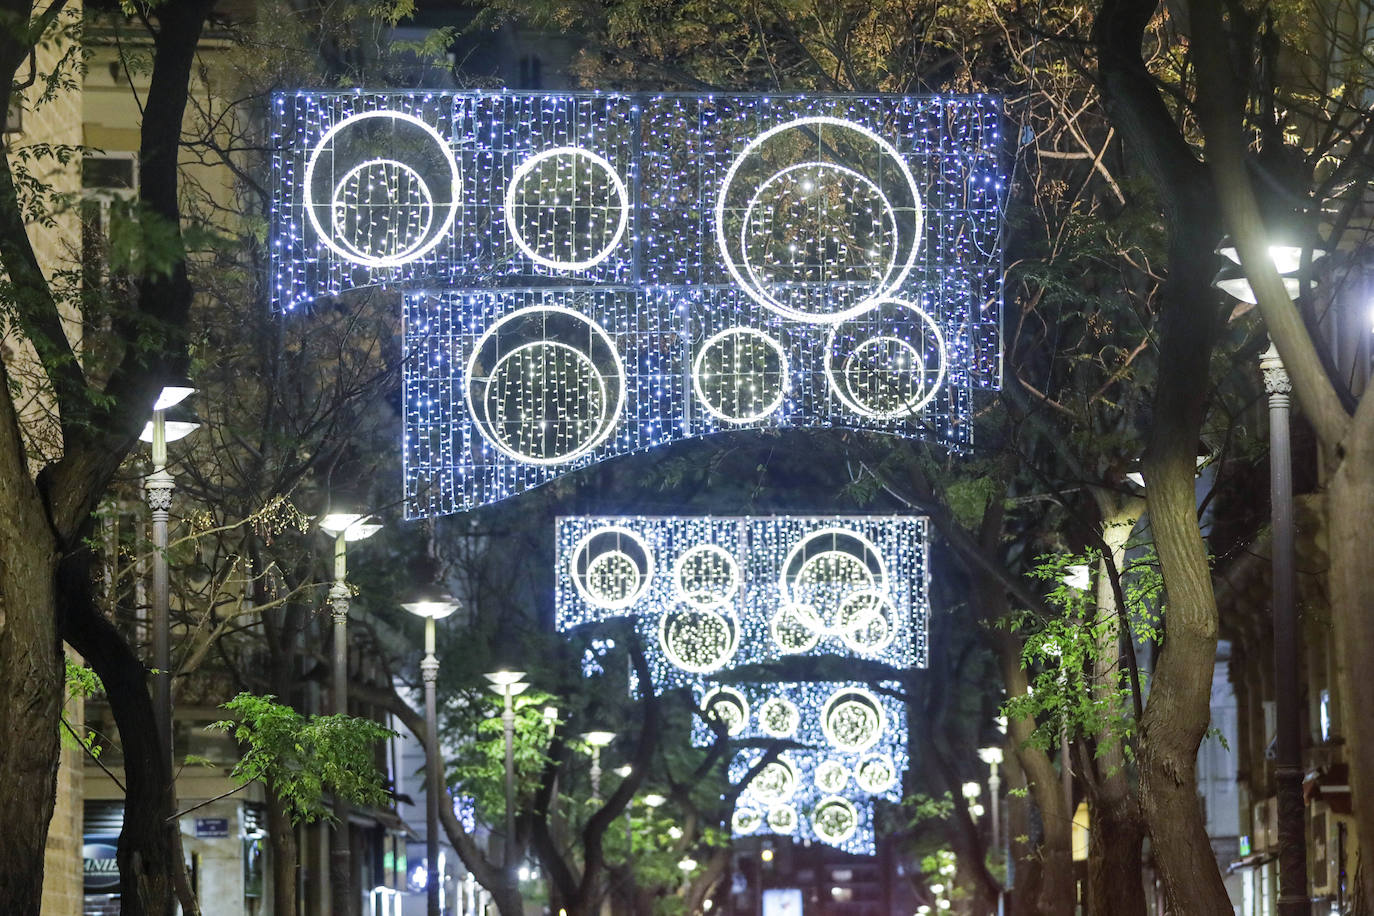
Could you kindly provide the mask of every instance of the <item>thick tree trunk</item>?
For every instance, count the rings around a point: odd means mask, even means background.
[[[297,916],[297,879],[299,864],[299,851],[296,831],[285,807],[269,783],[267,794],[267,822],[273,886],[273,916]]]
[[[0,479],[0,643],[0,768],[7,796],[20,802],[6,806],[0,837],[0,912],[10,916],[37,916],[41,899],[45,842],[54,807],[60,750],[59,733],[64,674],[55,610],[56,544],[27,465],[18,423],[8,391],[9,375],[0,367]]]
[[[1090,802],[1091,818],[1090,843],[1088,865],[1087,916],[1145,916],[1146,906],[1142,876],[1143,825],[1135,799],[1128,794],[1113,793],[1109,796],[1095,798]]]
[[[1328,498],[1331,604],[1337,680],[1343,710],[1349,711],[1342,718],[1361,862],[1356,874],[1362,900],[1374,911],[1374,788],[1374,692],[1374,679],[1368,674],[1368,650],[1374,643],[1374,539],[1369,536],[1370,519],[1374,517],[1374,426],[1374,394],[1366,393],[1356,415],[1354,429],[1344,444],[1344,457],[1331,480]]]

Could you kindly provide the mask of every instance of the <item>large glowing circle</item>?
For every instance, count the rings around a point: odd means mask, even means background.
[[[855,781],[862,790],[871,794],[880,794],[886,792],[896,784],[898,777],[895,765],[891,757],[885,754],[872,754],[860,760],[855,770]]]
[[[928,314],[910,302],[889,298],[873,303],[865,313],[833,326],[827,340],[824,365],[830,387],[847,409],[863,417],[878,420],[899,420],[917,415],[938,392],[945,378],[947,353],[943,335]]]
[[[431,192],[416,170],[405,163],[390,159],[377,159],[361,163],[348,172],[335,188],[331,199],[332,237],[353,252],[359,260],[393,258],[403,261],[426,241],[434,213]]]
[[[844,310],[884,293],[897,266],[898,230],[896,212],[877,184],[855,170],[829,162],[803,162],[781,169],[760,185],[746,206],[740,229],[741,262],[754,288],[779,312],[799,312],[813,317]]]
[[[735,835],[747,835],[757,831],[764,820],[758,811],[750,808],[737,808],[732,816],[732,830]]]
[[[790,603],[781,607],[769,620],[769,633],[774,643],[783,654],[800,654],[808,652],[818,644],[820,636],[820,623],[815,611],[807,606]]]
[[[431,125],[407,112],[386,109],[356,113],[327,129],[307,159],[303,182],[303,204],[306,215],[320,242],[343,259],[371,268],[397,267],[423,257],[451,232],[461,194],[461,174],[446,139]],[[320,210],[328,210],[328,219],[322,220]]]
[[[887,593],[874,589],[863,589],[847,595],[841,602],[838,615],[841,640],[851,649],[859,654],[870,655],[881,652],[891,644],[896,634],[898,616]]]
[[[733,736],[740,734],[748,725],[750,710],[749,703],[742,693],[734,688],[722,685],[712,689],[704,695],[700,705],[703,716],[709,721],[719,722],[724,726],[728,735]]]
[[[466,395],[470,414],[484,436],[496,450],[522,463],[552,465],[570,462],[599,446],[616,427],[626,399],[624,367],[613,340],[601,326],[575,311],[561,306],[541,305],[518,310],[491,325],[478,341],[467,364]]]
[[[795,806],[788,804],[781,804],[770,807],[767,817],[768,826],[774,833],[785,834],[792,833],[797,827],[799,818]]]
[[[887,580],[886,567],[880,552],[872,541],[860,533],[842,528],[826,528],[808,534],[792,547],[782,565],[779,588],[784,605],[796,608],[798,622],[822,635],[841,636],[845,629],[841,616],[844,603],[855,591],[883,588]]]
[[[862,687],[844,687],[835,691],[827,701],[822,712],[822,730],[827,740],[837,749],[848,752],[858,752],[867,750],[877,743],[886,727],[885,714],[880,703],[872,693]]]
[[[682,553],[674,563],[673,586],[675,595],[682,601],[696,608],[709,609],[720,607],[728,603],[740,585],[740,572],[737,562],[727,550],[716,545],[704,544],[690,548]]]
[[[523,161],[514,171],[504,199],[505,221],[513,241],[528,258],[545,267],[561,271],[584,271],[605,261],[623,238],[629,218],[630,202],[626,186],[612,163],[597,153],[579,147],[565,146],[543,151]]]
[[[800,711],[795,704],[783,697],[773,696],[761,703],[757,714],[760,731],[773,738],[790,738],[795,734],[800,724]]]
[[[905,158],[886,140],[858,122],[827,116],[810,116],[777,125],[749,141],[728,169],[717,196],[715,215],[716,241],[727,272],[751,299],[785,317],[810,322],[837,322],[861,313],[872,299],[893,293],[905,281],[914,265],[923,232],[921,195]],[[749,252],[775,248],[781,235],[780,257],[757,264]],[[786,268],[786,279],[776,280],[769,270],[784,268],[787,255],[804,255]],[[835,301],[836,286],[851,285],[857,294]],[[816,157],[848,158],[850,165]],[[776,223],[779,215],[792,222],[781,228]],[[843,211],[858,207],[858,220]],[[883,181],[884,172],[896,180]]]
[[[782,404],[788,385],[789,364],[782,346],[777,340],[761,331],[746,327],[732,327],[717,333],[703,343],[693,360],[692,381],[695,394],[712,417],[730,423],[745,423],[759,420],[776,411]]]
[[[660,617],[658,631],[659,645],[668,661],[679,669],[694,673],[706,673],[718,670],[732,659],[739,644],[740,628],[731,609],[676,608],[666,611]]]
[[[831,845],[839,845],[852,836],[858,827],[858,814],[853,804],[842,797],[831,796],[819,801],[812,813],[811,820],[812,828],[818,838]]]
[[[754,797],[765,803],[771,804],[785,801],[791,798],[798,786],[798,778],[795,766],[786,756],[782,755],[764,765],[748,785],[749,790]]]
[[[848,769],[842,764],[833,760],[824,760],[816,766],[813,777],[815,784],[822,792],[833,795],[842,792],[848,783],[850,775]]]
[[[608,610],[621,610],[633,605],[645,592],[653,575],[654,557],[648,545],[639,533],[621,526],[605,526],[593,530],[582,537],[574,547],[569,572],[577,592],[591,605]]]

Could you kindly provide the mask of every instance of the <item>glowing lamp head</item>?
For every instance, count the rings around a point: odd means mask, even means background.
[[[654,793],[644,795],[643,800],[644,804],[651,808],[657,808],[663,805],[667,800],[664,796]]]
[[[1217,273],[1212,285],[1238,300],[1251,304],[1257,303],[1257,297],[1251,285],[1250,280],[1238,265],[1226,265]],[[1286,293],[1290,299],[1297,298],[1301,290],[1300,279],[1292,276],[1281,276]]]
[[[962,784],[962,793],[965,798],[971,800],[978,797],[981,792],[981,786],[979,783],[970,781]]]
[[[1301,268],[1305,247],[1290,240],[1284,240],[1268,245],[1268,253],[1278,273],[1282,275],[1293,274]],[[1215,251],[1236,265],[1241,264],[1239,252],[1230,236],[1223,238]],[[1327,253],[1323,248],[1311,247],[1311,261],[1315,262]]]
[[[153,411],[161,411],[166,410],[180,403],[196,391],[186,379],[177,379],[163,386],[153,406]]]
[[[449,598],[435,597],[402,604],[402,608],[420,617],[438,620],[448,617],[460,607],[460,603],[455,599]]]
[[[1073,564],[1065,567],[1065,573],[1060,581],[1066,586],[1080,591],[1089,589],[1091,584],[1090,571],[1087,564]]]
[[[381,530],[382,525],[366,514],[342,513],[329,513],[322,517],[318,523],[321,530],[332,537],[338,537],[341,533],[347,543],[364,540]]]
[[[615,733],[607,731],[589,731],[582,734],[583,740],[589,745],[595,748],[600,748],[609,745],[616,737]]]
[[[486,679],[493,685],[500,688],[513,687],[521,682],[525,676],[525,672],[519,671],[515,671],[503,669],[498,671],[485,674]]]
[[[979,756],[984,763],[995,766],[1000,765],[1003,761],[1003,751],[1001,747],[995,746],[983,747],[978,751]]]
[[[177,420],[169,419],[164,421],[164,441],[169,442],[177,441],[188,436],[199,428],[200,423],[193,420]],[[154,421],[148,421],[139,436],[140,441],[147,443],[152,443],[154,438]]]

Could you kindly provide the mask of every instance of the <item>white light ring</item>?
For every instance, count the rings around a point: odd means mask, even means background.
[[[822,732],[831,745],[838,749],[848,752],[863,752],[877,744],[887,727],[886,712],[876,696],[865,688],[858,686],[846,686],[838,689],[830,696],[822,710],[821,721]],[[834,707],[840,703],[849,701],[854,693],[871,704],[876,713],[877,723],[872,735],[859,744],[849,744],[837,740],[830,723],[830,717]]]
[[[837,320],[831,316],[838,313],[820,313],[802,312],[788,307],[766,292],[765,284],[759,279],[755,268],[746,255],[746,239],[758,201],[768,187],[788,173],[803,168],[828,168],[848,175],[869,186],[882,202],[884,213],[891,225],[894,241],[899,241],[900,237],[895,210],[888,198],[872,180],[853,169],[834,163],[819,161],[809,161],[786,167],[774,173],[760,185],[747,205],[741,223],[740,236],[741,260],[759,294],[773,304],[769,307],[790,317],[804,314],[810,316],[810,321],[824,323]],[[888,281],[896,266],[896,252],[895,248],[881,279],[871,295],[865,296],[854,306],[861,309],[874,299],[882,297],[895,289]]]
[[[717,243],[727,270],[743,291],[761,305],[773,308],[753,290],[741,275],[730,253],[724,226],[726,193],[742,163],[756,148],[773,136],[783,131],[810,124],[827,124],[856,131],[875,142],[881,150],[895,161],[912,194],[916,223],[910,252],[906,262],[887,289],[874,298],[881,298],[900,287],[913,267],[923,236],[923,205],[914,177],[903,158],[892,145],[872,131],[855,122],[830,116],[809,116],[777,125],[751,140],[731,165],[722,181],[715,208]],[[865,302],[855,307],[822,317],[806,314],[786,314],[786,317],[808,322],[829,321],[840,322],[861,313],[868,306]]]
[[[308,218],[320,241],[333,252],[346,260],[373,268],[385,268],[401,266],[427,254],[449,233],[456,218],[461,190],[461,175],[456,161],[449,149],[448,141],[433,127],[414,115],[390,109],[362,112],[348,117],[326,131],[307,160],[304,177],[303,205]],[[335,135],[349,125],[374,117],[385,117],[404,121],[422,129],[436,141],[449,165],[452,179],[451,198],[445,218],[431,239],[404,257],[372,258],[361,258],[338,246],[320,224],[315,212],[316,205],[312,198],[313,173],[323,149]]]
[[[629,215],[629,194],[623,181],[610,161],[595,152],[574,146],[562,146],[543,151],[524,160],[513,173],[504,198],[505,223],[512,239],[518,248],[534,262],[550,269],[562,271],[577,271],[589,269],[603,262],[619,244],[627,227]],[[610,242],[592,258],[579,261],[558,261],[542,256],[525,240],[516,223],[514,214],[516,191],[521,181],[541,162],[562,155],[582,156],[603,169],[610,177],[613,188],[620,199],[620,212],[616,230]]]
[[[798,811],[794,805],[785,803],[770,806],[766,821],[770,830],[776,833],[783,834],[794,833],[800,822]],[[785,822],[790,819],[790,823],[778,823],[781,821]]]
[[[865,756],[855,767],[854,776],[856,784],[864,791],[870,794],[878,795],[884,793],[896,785],[898,778],[896,766],[890,755],[878,753]],[[864,779],[865,765],[872,762],[878,762],[886,766],[889,777],[885,783],[877,784]]]
[[[816,766],[813,776],[813,781],[819,790],[831,794],[838,794],[848,785],[850,778],[850,772],[844,765],[834,760],[823,760]],[[837,778],[833,780],[824,776],[823,772],[836,774]]]
[[[735,326],[721,331],[713,335],[702,344],[693,360],[692,381],[694,391],[705,410],[713,417],[724,422],[741,424],[755,422],[769,416],[781,406],[790,387],[790,363],[780,342],[767,333],[745,326]],[[715,343],[729,335],[751,335],[759,337],[776,352],[779,360],[779,371],[782,382],[776,397],[760,412],[748,417],[732,417],[717,409],[706,396],[702,386],[702,364],[706,354]]]
[[[732,815],[732,832],[737,835],[748,835],[757,831],[764,824],[764,817],[754,810],[736,808]],[[752,816],[752,823],[744,819]]]
[[[738,652],[740,637],[740,625],[732,611],[723,614],[715,610],[704,610],[692,608],[688,610],[668,610],[660,615],[658,625],[659,644],[669,662],[681,670],[697,674],[705,674],[720,670]],[[708,665],[687,664],[670,645],[666,637],[666,629],[668,618],[675,614],[700,614],[720,618],[730,632],[730,644],[720,655],[719,661]]]
[[[491,385],[502,366],[525,351],[540,348],[550,348],[569,352],[585,361],[595,377],[597,388],[602,404],[606,403],[608,392],[605,378],[597,367],[590,355],[574,346],[561,341],[544,339],[526,342],[503,354],[493,366],[487,377],[487,385],[484,391],[484,404]],[[534,461],[538,460],[561,463],[585,451],[587,445],[580,446],[569,453],[568,457],[535,459],[516,450],[514,446],[494,433],[498,426],[484,412],[484,418],[492,433],[486,437],[490,442],[505,454],[523,461]],[[604,413],[595,423],[599,434],[605,419]]]
[[[827,337],[823,361],[824,372],[832,390],[845,406],[856,414],[873,420],[890,420],[913,416],[921,411],[938,393],[944,382],[947,363],[947,353],[944,338],[935,322],[920,308],[907,301],[888,297],[870,301],[869,309],[879,309],[885,304],[893,304],[914,312],[925,325],[936,341],[939,363],[935,380],[929,386],[923,397],[913,405],[898,412],[885,413],[872,411],[854,401],[848,394],[845,386],[840,384],[835,377],[830,358],[833,352],[839,325],[832,327]],[[858,342],[862,344],[890,336],[881,335]],[[909,346],[909,344],[899,338],[891,338]]]
[[[524,464],[551,466],[570,462],[597,448],[614,430],[618,424],[627,395],[627,389],[624,364],[609,333],[598,324],[575,310],[555,305],[534,305],[522,308],[503,317],[486,330],[476,342],[467,363],[463,388],[469,415],[483,432],[484,439],[504,455]],[[567,455],[554,459],[533,458],[508,451],[498,439],[487,435],[471,397],[477,358],[488,339],[507,323],[525,317],[532,312],[551,312],[571,317],[580,321],[601,338],[613,359],[619,384],[614,410],[605,421],[603,429],[585,445]],[[483,385],[483,402],[486,396],[486,385],[491,382],[488,374]],[[556,341],[540,340],[529,343],[562,343]],[[598,375],[604,386],[605,376],[598,371]]]
[[[847,356],[840,371],[840,378],[847,380],[844,389],[848,391],[848,381],[853,364],[860,351],[882,342],[890,341],[908,353],[921,374],[925,372],[925,360],[910,342],[887,334],[861,340]],[[908,416],[920,408],[905,406],[895,410],[883,411],[861,405],[852,392],[848,392],[848,398],[842,398],[846,404],[859,408],[870,418],[888,420]],[[918,405],[923,405],[926,401],[917,401]],[[826,354],[827,360],[830,354],[827,349]],[[923,377],[921,383],[924,388]]]
[[[876,589],[867,589],[850,594],[841,602],[841,609],[849,602],[856,598],[873,597],[877,599],[880,607],[886,606],[892,609],[890,622],[883,614],[881,609],[872,613],[861,623],[842,626],[839,637],[847,647],[859,654],[870,655],[880,653],[891,645],[896,635],[898,618],[896,608],[887,594]],[[886,621],[887,631],[883,639],[871,646],[857,642],[853,637],[854,631],[868,626],[874,617]]]
[[[794,559],[811,541],[826,536],[842,535],[857,540],[870,552],[878,567],[877,578],[868,587],[881,589],[888,580],[888,571],[882,553],[870,539],[861,533],[851,529],[832,526],[805,533],[789,551],[782,563],[779,578],[779,591],[783,605],[794,604],[803,605],[804,603],[794,601],[788,577],[788,571]]]
[[[795,795],[800,786],[800,778],[795,763],[783,753],[760,769],[747,787],[750,794],[755,798],[771,806],[775,804],[786,803]],[[776,793],[770,792],[766,794],[757,790],[755,786],[759,779],[775,767],[785,772],[784,788]]]
[[[774,643],[783,654],[795,655],[807,653],[816,646],[822,635],[823,623],[815,611],[806,604],[786,603],[769,618],[769,633]],[[792,617],[809,635],[804,644],[796,646],[788,645],[779,635],[780,620],[790,613]]]
[[[783,697],[773,696],[764,701],[759,707],[757,718],[760,731],[771,737],[780,739],[792,737],[796,732],[800,724],[800,711],[795,704]],[[770,708],[783,708],[783,714],[791,726],[779,729],[770,725],[769,712]]]
[[[735,736],[744,731],[747,727],[750,715],[750,704],[743,694],[738,690],[727,685],[720,685],[705,693],[699,705],[703,715],[710,720],[710,708],[714,700],[718,697],[725,696],[735,700],[741,713],[738,723],[733,727],[727,727],[727,735]]]
[[[701,610],[711,610],[727,605],[730,601],[731,595],[738,590],[741,580],[739,566],[734,557],[725,549],[714,544],[701,544],[684,551],[675,561],[672,574],[672,588],[675,597],[694,608]],[[703,602],[688,595],[682,585],[682,573],[685,565],[691,557],[702,553],[713,553],[723,557],[727,563],[730,574],[730,584],[725,593],[719,600]]]
[[[569,571],[575,588],[581,597],[590,605],[608,610],[621,610],[634,604],[648,587],[654,575],[655,559],[653,552],[640,533],[623,526],[613,525],[595,528],[579,539],[572,550]],[[638,545],[644,556],[646,568],[638,588],[634,593],[621,601],[605,602],[591,595],[587,590],[578,571],[578,562],[584,551],[589,547],[592,540],[603,535],[613,535],[626,537]],[[634,560],[621,549],[615,551]]]
[[[851,837],[858,828],[859,820],[857,809],[851,802],[841,796],[829,796],[819,801],[813,810],[811,821],[812,828],[818,838],[830,845],[839,845]],[[830,807],[839,807],[846,811],[849,816],[849,827],[840,833],[832,834],[821,828],[820,823],[823,810]]]
[[[331,228],[338,241],[353,251],[356,257],[363,258],[375,257],[364,252],[342,234],[338,218],[341,211],[346,210],[347,206],[339,202],[339,190],[354,176],[366,168],[378,165],[393,165],[411,174],[424,196],[424,224],[419,236],[420,241],[401,251],[388,257],[403,259],[422,244],[432,225],[434,204],[430,190],[417,171],[401,161],[392,159],[373,159],[361,163],[348,172],[336,186],[331,197]]]

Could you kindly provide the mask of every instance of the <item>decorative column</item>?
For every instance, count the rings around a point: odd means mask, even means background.
[[[335,715],[348,714],[347,695],[347,669],[348,663],[347,624],[351,594],[346,581],[346,540],[344,531],[340,531],[335,537],[335,576],[329,592],[333,623],[332,706]],[[331,832],[330,857],[332,904],[333,912],[342,916],[352,916],[355,906],[352,896],[352,883],[349,817],[351,805],[336,790],[334,805],[335,823]]]
[[[426,620],[426,654],[420,665],[424,689],[426,709],[426,768],[428,789],[426,848],[428,872],[426,885],[427,899],[427,916],[440,916],[440,895],[442,875],[439,869],[439,824],[438,807],[445,796],[438,748],[436,690],[439,662],[435,654],[435,620],[430,618]]]
[[[155,718],[168,763],[172,764],[174,757],[172,742],[171,693],[169,615],[168,526],[171,501],[175,486],[173,478],[165,469],[165,440],[161,434],[161,423],[155,423],[154,469],[145,482],[146,499],[151,513],[153,546],[152,573],[152,625],[154,649],[153,653]]]
[[[1276,776],[1279,883],[1278,913],[1282,916],[1306,916],[1309,912],[1306,860],[1305,814],[1302,793],[1303,770],[1301,760],[1299,716],[1299,640],[1296,599],[1294,515],[1292,488],[1290,417],[1291,382],[1273,343],[1261,357],[1260,366],[1269,403],[1272,531],[1272,599],[1276,718]]]

